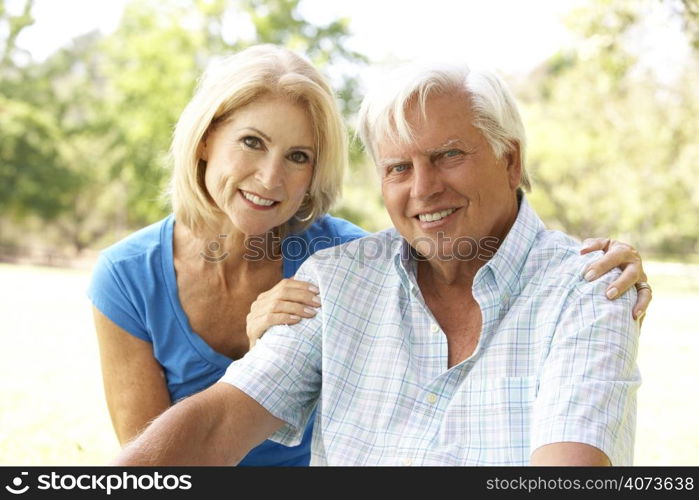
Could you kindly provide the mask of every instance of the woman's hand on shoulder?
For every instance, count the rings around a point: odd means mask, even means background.
[[[633,310],[633,318],[642,321],[652,297],[652,291],[647,283],[648,279],[643,267],[641,255],[632,245],[607,238],[592,238],[584,240],[581,254],[589,253],[593,251],[602,250],[604,255],[585,269],[584,276],[588,282],[598,278],[618,266],[622,270],[622,274],[613,282],[609,286],[606,291],[607,297],[611,300],[616,299],[634,285],[638,289],[637,300]]]
[[[312,283],[288,278],[282,280],[271,289],[260,294],[253,304],[246,320],[246,329],[251,349],[259,339],[271,326],[286,324],[296,324],[303,318],[310,318],[316,315],[320,306],[319,291]]]

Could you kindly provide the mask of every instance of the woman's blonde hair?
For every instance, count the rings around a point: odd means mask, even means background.
[[[328,211],[340,194],[343,175],[348,161],[347,133],[332,90],[328,83],[313,65],[298,55],[286,49],[272,45],[257,45],[212,63],[202,77],[193,97],[182,113],[176,126],[170,152],[174,165],[170,190],[171,201],[176,220],[198,233],[215,230],[215,221],[221,213],[211,200],[204,184],[205,162],[200,157],[200,145],[211,127],[229,120],[237,109],[264,95],[284,96],[305,107],[312,121],[316,154],[312,180],[306,197],[296,214],[279,228],[280,235],[302,231],[316,219]]]

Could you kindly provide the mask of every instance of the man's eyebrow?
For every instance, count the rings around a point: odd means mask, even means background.
[[[453,138],[447,140],[442,144],[434,148],[425,151],[426,155],[431,157],[437,154],[442,153],[456,145],[464,146],[463,140],[457,138]],[[394,165],[405,163],[409,163],[411,161],[404,158],[394,157],[396,158],[387,158],[376,161],[378,167],[383,168]]]
[[[408,160],[401,158],[386,158],[378,161],[377,162],[377,166],[381,168],[384,168],[389,166],[407,162]]]
[[[435,148],[428,150],[427,153],[430,156],[437,154],[442,153],[455,145],[463,145],[463,143],[460,139],[454,138],[448,140],[441,145]]]

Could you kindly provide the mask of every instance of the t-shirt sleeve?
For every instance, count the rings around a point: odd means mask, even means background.
[[[309,419],[313,413],[320,393],[321,383],[321,355],[323,315],[322,311],[312,318],[305,319],[294,325],[282,325],[271,328],[242,359],[231,364],[220,381],[234,385],[254,399],[277,418],[287,423],[269,438],[286,446],[294,446],[300,444]],[[299,270],[297,278],[317,285],[318,281],[311,270],[313,258],[308,260]]]
[[[137,303],[136,291],[131,289],[127,286],[128,282],[108,256],[102,253],[95,264],[87,294],[95,307],[115,324],[131,334],[145,341],[152,342],[149,332],[145,327],[145,323],[135,304]]]
[[[590,284],[582,280],[572,292],[556,326],[549,353],[544,363],[532,417],[531,451],[544,445],[559,442],[580,442],[596,447],[605,453],[613,465],[632,465],[636,420],[636,394],[641,379],[636,363],[639,333],[637,324],[632,318],[632,307],[637,296],[633,289],[614,301],[607,300],[603,293],[619,272],[612,272]]]

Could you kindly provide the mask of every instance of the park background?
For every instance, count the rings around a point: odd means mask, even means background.
[[[279,43],[304,54],[330,76],[350,125],[366,87],[379,84],[372,67],[418,58],[456,60],[496,69],[509,82],[521,106],[529,138],[528,167],[534,181],[530,200],[549,226],[580,237],[609,236],[633,243],[642,253],[655,296],[643,326],[639,362],[644,381],[639,393],[636,465],[699,465],[699,432],[696,428],[699,392],[699,256],[699,8],[696,0],[592,0],[474,1],[168,0],[152,1],[0,0],[0,403],[0,465],[101,465],[118,451],[103,396],[97,348],[86,291],[91,266],[98,250],[169,213],[163,194],[169,176],[167,152],[172,129],[202,70],[218,57],[258,42]],[[388,227],[372,166],[355,140],[342,200],[333,212],[373,231]]]

